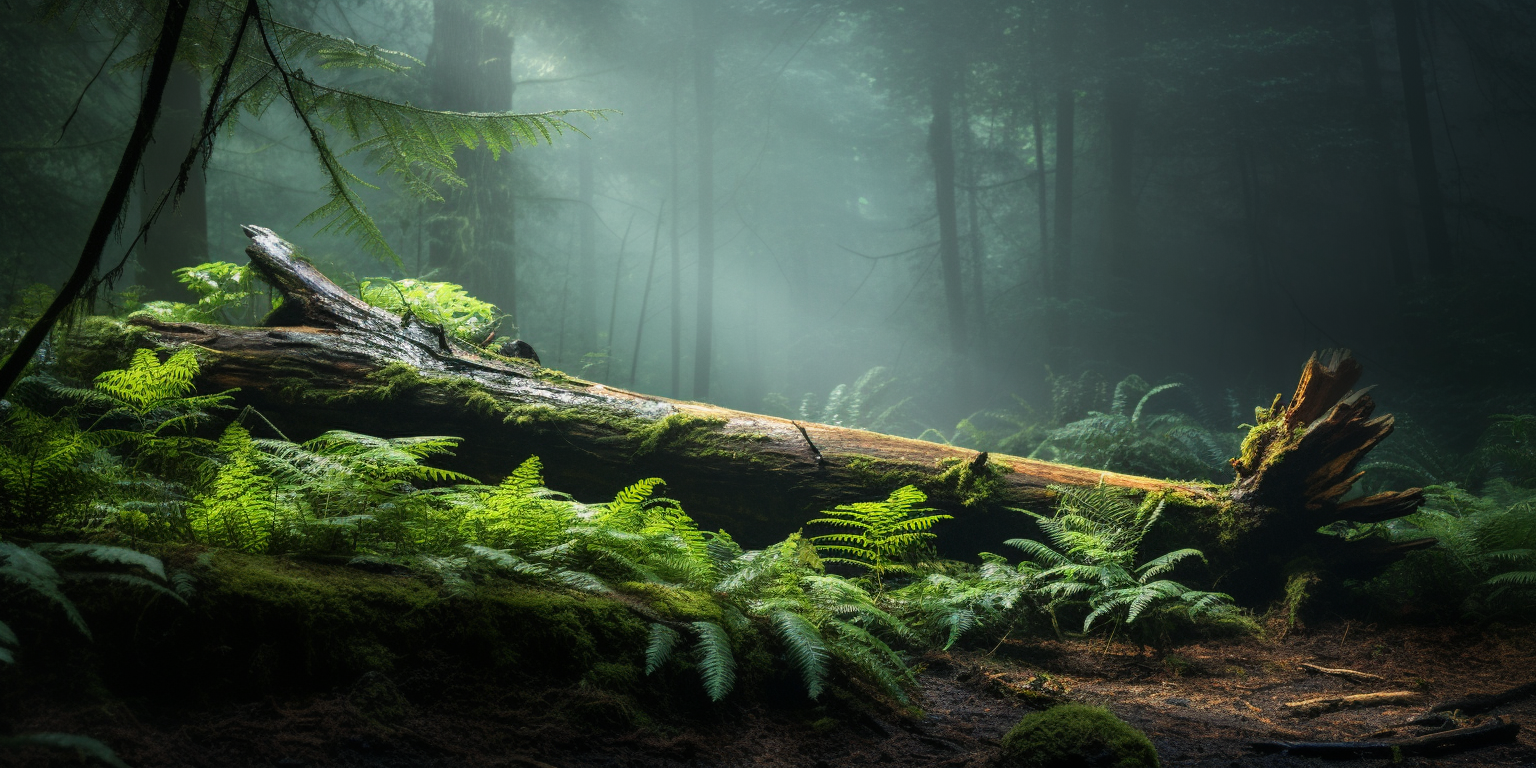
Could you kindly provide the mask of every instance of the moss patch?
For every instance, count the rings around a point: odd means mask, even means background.
[[[504,581],[486,581],[464,595],[447,595],[418,577],[363,572],[353,568],[218,551],[181,566],[197,576],[198,590],[186,606],[158,604],[146,615],[142,601],[124,601],[121,592],[103,584],[79,599],[97,639],[90,647],[109,682],[136,690],[264,691],[309,690],[353,683],[371,671],[393,676],[429,666],[449,665],[472,670],[486,681],[534,681],[551,685],[574,685],[600,663],[636,666],[642,663],[648,628],[623,604],[599,597],[541,589]],[[178,553],[166,559],[173,567],[192,558]]]
[[[1155,750],[1147,737],[1102,707],[1068,704],[1027,715],[1003,737],[1000,764],[1008,768],[1076,768],[1080,767],[1129,768],[1157,768],[1160,764]]]
[[[128,324],[110,317],[88,316],[56,333],[57,372],[66,378],[89,382],[101,372],[125,367],[136,349],[150,345],[148,329]]]

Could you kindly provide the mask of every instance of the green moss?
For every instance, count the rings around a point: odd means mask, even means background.
[[[944,495],[954,498],[967,507],[981,506],[999,499],[1006,487],[1002,478],[1013,471],[1010,467],[988,461],[977,467],[974,459],[962,458],[944,458],[938,463],[944,470],[938,477],[927,481],[925,489],[932,495]]]
[[[837,459],[854,477],[854,482],[867,488],[892,490],[907,485],[916,485],[920,487],[931,479],[932,475],[918,464],[852,455],[838,455]]]
[[[110,317],[87,316],[62,329],[62,334],[56,333],[57,372],[64,377],[81,381],[91,381],[101,372],[125,367],[135,350],[149,345],[149,331],[145,327],[130,325]]]
[[[510,583],[489,582],[461,597],[444,596],[434,587],[412,576],[375,574],[349,568],[220,551],[195,571],[202,586],[185,621],[190,647],[223,649],[209,656],[181,661],[191,675],[239,687],[282,688],[326,682],[349,683],[367,672],[391,673],[420,664],[426,658],[454,658],[488,676],[510,676],[574,682],[599,662],[620,660],[627,664],[642,657],[647,628],[623,604],[597,597],[541,590]]]
[[[720,605],[709,594],[650,582],[626,582],[616,586],[620,592],[638,597],[650,608],[663,618],[675,621],[708,621],[719,623],[723,621]]]
[[[1066,704],[1026,716],[1003,737],[1000,765],[1010,768],[1077,768],[1081,766],[1102,766],[1106,768],[1155,768],[1160,765],[1156,752],[1148,738],[1104,708],[1073,704]]]
[[[1286,627],[1291,630],[1298,625],[1304,607],[1309,601],[1313,587],[1322,581],[1318,573],[1321,563],[1312,558],[1302,558],[1287,564],[1284,569],[1287,576],[1282,607],[1286,617]]]

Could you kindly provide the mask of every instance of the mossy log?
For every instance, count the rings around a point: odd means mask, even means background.
[[[382,435],[447,434],[465,439],[452,467],[492,482],[532,454],[544,458],[549,484],[585,499],[601,499],[641,476],[664,476],[673,495],[707,528],[725,528],[747,546],[774,542],[833,504],[880,497],[909,482],[927,490],[935,504],[958,514],[940,535],[941,548],[958,557],[998,548],[1004,539],[1035,534],[1031,522],[1014,508],[1049,509],[1052,485],[1106,484],[1173,499],[1196,546],[1239,552],[1282,519],[1316,538],[1316,526],[1334,519],[1378,519],[1408,512],[1421,501],[1416,491],[1338,504],[1355,462],[1391,430],[1390,416],[1371,420],[1369,397],[1346,393],[1359,371],[1348,357],[1309,364],[1291,407],[1259,425],[1237,464],[1238,482],[1228,488],[1147,478],[976,451],[849,428],[795,421],[631,392],[574,378],[542,367],[532,360],[500,357],[463,344],[424,322],[369,306],[332,283],[272,231],[250,225],[248,255],[265,280],[283,294],[283,304],[260,328],[138,320],[149,343],[166,348],[199,347],[206,389],[235,388],[289,438],[303,439],[326,429],[342,428]]]

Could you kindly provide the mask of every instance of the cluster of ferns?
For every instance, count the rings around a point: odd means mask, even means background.
[[[389,560],[437,581],[447,592],[470,590],[487,578],[512,578],[547,588],[606,594],[622,591],[710,603],[709,619],[678,620],[652,610],[646,672],[657,672],[687,649],[710,697],[723,700],[736,683],[734,650],[750,634],[767,635],[814,699],[836,680],[860,682],[906,705],[917,681],[908,663],[915,653],[950,647],[970,635],[1000,637],[1021,628],[1059,627],[1059,618],[1078,610],[1084,632],[1130,630],[1234,612],[1225,595],[1195,591],[1163,577],[1177,562],[1200,554],[1186,549],[1138,564],[1136,547],[1160,511],[1106,489],[1058,489],[1063,503],[1052,515],[1035,515],[1050,541],[1009,540],[1025,557],[1018,564],[988,553],[980,566],[937,559],[931,545],[945,516],[925,507],[926,494],[908,485],[884,499],[841,505],[806,523],[819,535],[795,534],[763,550],[744,550],[725,532],[702,532],[678,501],[661,496],[661,478],[636,481],[605,503],[586,503],[545,487],[540,458],[529,457],[500,483],[491,486],[427,463],[459,443],[452,437],[381,438],[335,430],[303,443],[287,440],[255,410],[234,411],[231,393],[193,394],[199,365],[192,349],[165,358],[140,349],[126,368],[102,373],[90,387],[73,387],[39,374],[18,386],[0,430],[0,528],[24,539],[75,539],[93,543],[26,547],[0,542],[0,577],[52,602],[85,629],[61,588],[71,577],[107,578],[187,599],[158,561],[133,551],[139,542],[187,542],[257,554],[311,553]],[[16,634],[0,623],[0,662],[8,661]]]

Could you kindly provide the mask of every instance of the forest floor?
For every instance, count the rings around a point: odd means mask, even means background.
[[[1536,679],[1536,638],[1525,632],[1365,626],[1343,623],[1292,633],[1284,639],[1211,641],[1179,647],[1160,658],[1096,641],[1007,640],[994,649],[928,656],[921,669],[923,718],[843,709],[743,704],[721,706],[706,719],[660,723],[639,730],[582,728],[552,714],[573,697],[589,695],[580,689],[490,694],[469,675],[401,679],[398,688],[410,702],[399,719],[386,726],[358,715],[353,689],[283,701],[275,698],[197,708],[133,702],[103,706],[39,705],[12,724],[17,731],[69,731],[101,737],[132,766],[409,768],[650,766],[986,766],[994,764],[999,740],[1041,694],[1106,706],[1151,737],[1166,766],[1308,766],[1325,761],[1254,753],[1246,743],[1264,740],[1343,741],[1373,737],[1420,714],[1430,703],[1471,694],[1496,692]],[[1527,729],[1512,743],[1447,755],[1402,758],[1401,766],[1536,766],[1536,731]],[[1334,712],[1309,719],[1289,718],[1283,703],[1316,696],[1389,690],[1416,691],[1420,704]],[[1300,669],[1303,662],[1376,674],[1385,679],[1362,685]],[[1536,724],[1536,698],[1493,710],[1527,724]],[[23,765],[49,765],[39,754],[11,756]],[[1356,763],[1389,764],[1380,758]]]

